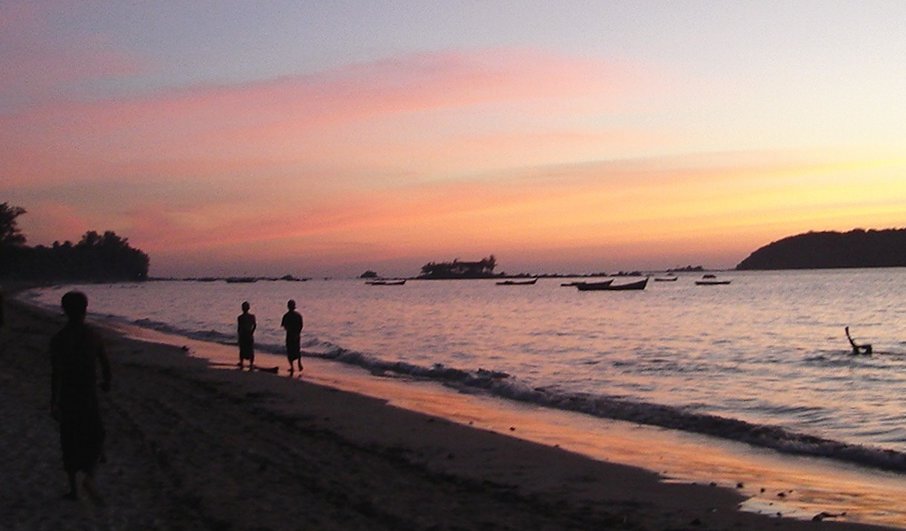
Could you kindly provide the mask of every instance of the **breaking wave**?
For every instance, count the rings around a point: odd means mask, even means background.
[[[376,375],[438,382],[463,393],[484,393],[501,398],[599,417],[717,437],[793,455],[817,457],[895,472],[906,472],[906,452],[866,445],[848,443],[768,424],[759,424],[744,420],[695,411],[685,408],[592,393],[572,392],[530,385],[515,375],[490,368],[467,370],[438,363],[430,366],[383,359],[377,356],[345,348],[308,336],[303,336],[304,355],[331,360],[363,368]],[[189,330],[149,319],[131,320],[108,314],[105,319],[124,322],[170,334],[227,345],[235,345],[235,335],[215,330]],[[833,366],[850,366],[851,358],[840,358],[827,352],[805,358],[805,363]],[[256,349],[274,354],[283,354],[283,344],[257,343]],[[53,307],[36,300],[32,302],[49,308]]]
[[[438,382],[462,392],[485,392],[497,397],[563,410],[582,413],[601,418],[618,420],[711,436],[744,443],[793,455],[828,458],[859,465],[896,472],[906,472],[906,453],[888,449],[848,443],[792,431],[778,426],[766,425],[654,403],[631,401],[615,397],[585,393],[572,393],[531,386],[512,375],[491,369],[464,370],[439,364],[427,367],[401,362],[394,362],[340,347],[334,346],[321,353],[311,355],[365,368],[375,375],[406,377]]]

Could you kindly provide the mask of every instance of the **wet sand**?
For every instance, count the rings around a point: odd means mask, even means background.
[[[851,524],[794,520],[737,511],[743,497],[733,490],[705,485],[665,483],[655,474],[631,467],[598,461],[548,445],[538,444],[387,405],[386,401],[282,376],[234,370],[212,370],[205,361],[191,358],[178,346],[138,341],[107,330],[105,335],[113,369],[113,390],[101,399],[107,434],[107,462],[100,467],[97,483],[105,501],[102,506],[85,498],[73,503],[60,499],[66,488],[56,426],[49,414],[49,364],[47,348],[51,334],[62,325],[62,318],[7,299],[7,324],[0,332],[0,415],[3,419],[0,446],[0,522],[8,529],[694,529],[877,529]]]

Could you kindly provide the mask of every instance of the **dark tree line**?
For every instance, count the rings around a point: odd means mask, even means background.
[[[845,233],[835,232],[811,232],[788,237],[767,245],[755,251],[736,267],[741,270],[797,269],[885,267],[899,267],[906,266],[906,229],[867,230],[857,229]]]
[[[24,245],[26,241],[25,237],[21,232],[17,225],[17,218],[26,213],[25,209],[15,206],[10,206],[5,202],[0,205],[0,249],[11,247]]]
[[[110,230],[100,234],[95,231],[87,231],[78,243],[56,241],[50,247],[44,246],[29,247],[17,224],[17,218],[26,213],[25,209],[0,202],[0,278],[31,280],[104,281],[145,280],[148,274],[149,258],[147,254],[129,245],[128,239],[122,238]]]

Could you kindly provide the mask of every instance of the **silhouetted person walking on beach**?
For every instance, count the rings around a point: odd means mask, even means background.
[[[78,472],[84,473],[83,487],[96,502],[102,502],[94,486],[94,476],[96,467],[102,457],[105,435],[98,404],[96,372],[96,362],[100,362],[101,372],[100,388],[105,392],[110,390],[111,371],[102,340],[94,329],[85,324],[88,300],[82,292],[70,291],[62,297],[62,306],[69,322],[51,339],[52,384],[51,401],[51,415],[60,423],[60,437],[64,468],[68,476],[70,490],[65,497],[74,500],[79,498],[76,481]]]
[[[293,362],[296,361],[300,372],[304,369],[301,362],[300,341],[300,334],[303,327],[303,317],[295,310],[296,306],[295,301],[291,299],[287,303],[288,310],[284,315],[282,319],[281,326],[286,330],[286,353],[289,364],[289,368],[291,375],[294,371]]]
[[[242,312],[237,319],[237,327],[239,350],[239,361],[238,366],[243,369],[244,360],[249,360],[249,367],[251,370],[254,366],[254,333],[257,327],[256,318],[254,314],[249,313],[250,305],[247,301],[241,304]]]

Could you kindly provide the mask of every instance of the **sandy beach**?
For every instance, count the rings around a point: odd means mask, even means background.
[[[104,329],[113,371],[113,390],[101,399],[107,434],[107,461],[100,469],[97,482],[105,503],[62,501],[65,488],[56,426],[49,414],[49,381],[48,340],[63,318],[6,298],[6,324],[0,333],[3,367],[0,371],[0,404],[3,422],[0,457],[0,521],[5,529],[817,529],[879,529],[831,521],[814,522],[740,512],[741,495],[733,490],[706,485],[663,483],[656,474],[632,467],[598,461],[577,454],[390,406],[385,401],[273,374],[211,369],[205,361],[188,357],[180,346],[138,341]]]

